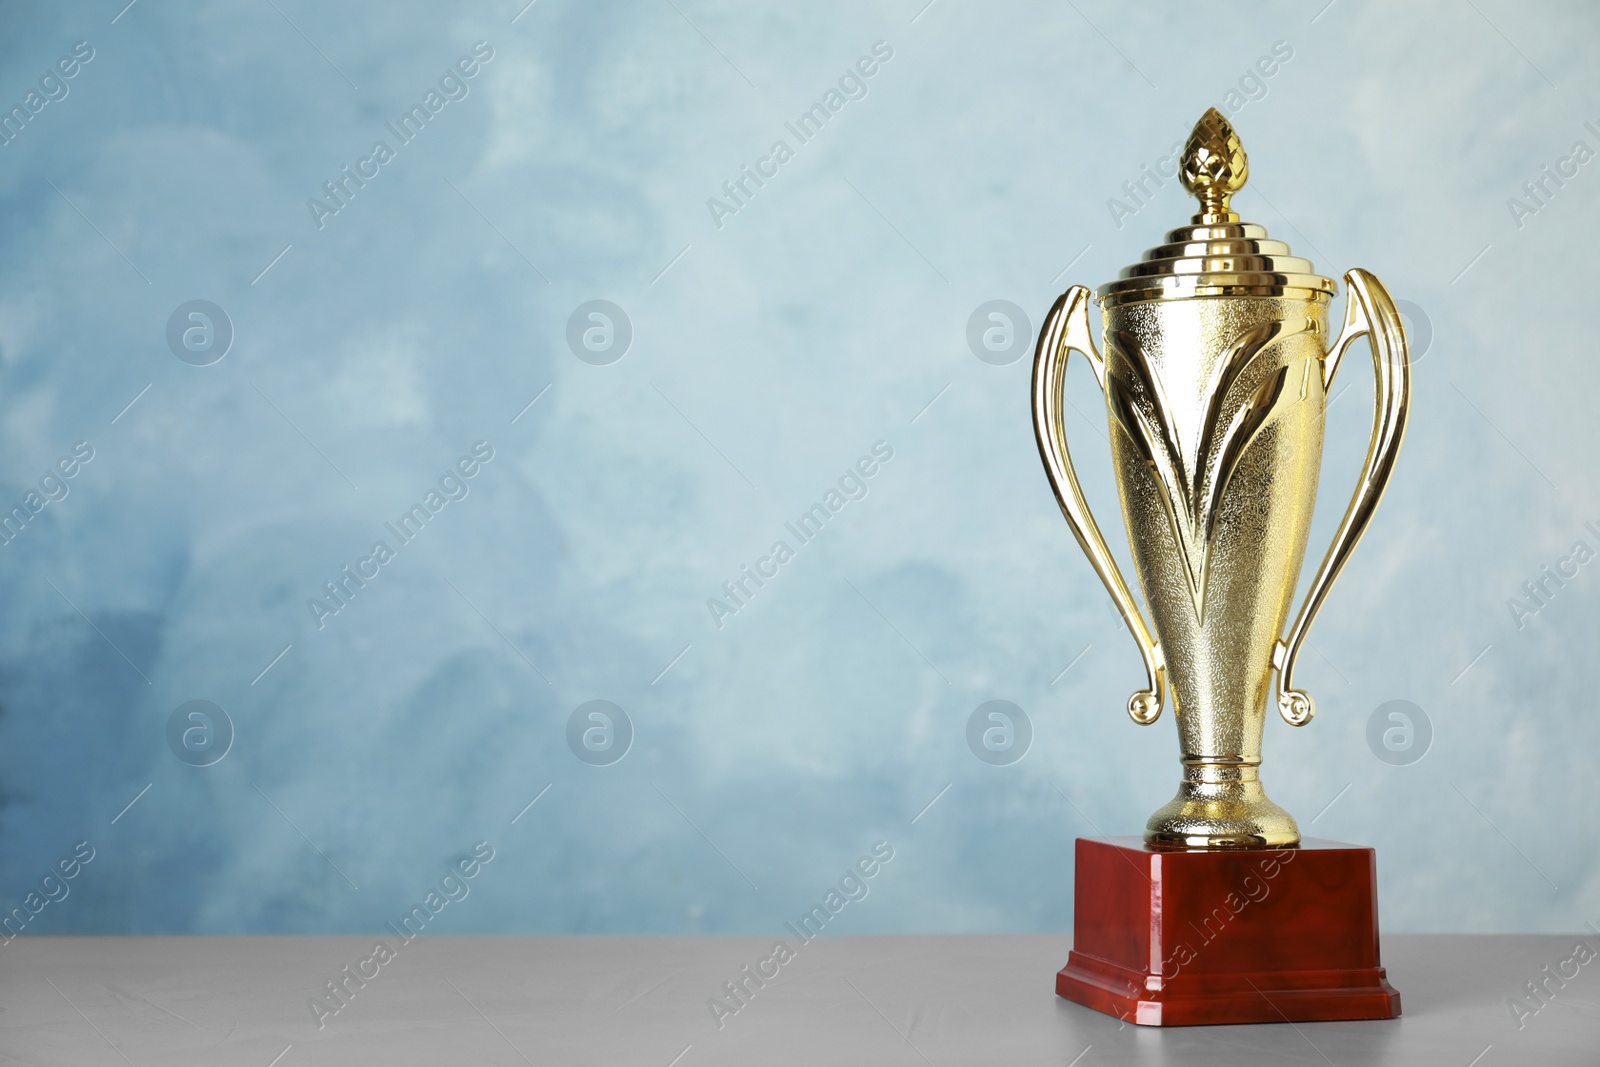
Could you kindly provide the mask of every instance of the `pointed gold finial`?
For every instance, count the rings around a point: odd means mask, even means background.
[[[1185,146],[1180,174],[1181,185],[1201,201],[1201,211],[1192,219],[1195,224],[1211,224],[1238,221],[1239,216],[1231,210],[1230,197],[1244,186],[1248,177],[1248,160],[1238,135],[1224,116],[1214,108],[1209,108],[1195,126]]]

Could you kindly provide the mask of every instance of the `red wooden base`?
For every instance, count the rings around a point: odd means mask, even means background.
[[[1265,1022],[1388,1019],[1400,1015],[1400,998],[1380,966],[1374,850],[1313,839],[1288,849],[1193,851],[1153,850],[1137,838],[1079,839],[1076,844],[1074,949],[1056,981],[1058,995],[1133,1023],[1158,1026]]]

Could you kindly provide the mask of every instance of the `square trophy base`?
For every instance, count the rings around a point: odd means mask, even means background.
[[[1292,848],[1191,851],[1151,850],[1138,838],[1078,839],[1076,843],[1074,949],[1056,981],[1057,995],[1133,1023],[1156,1026],[1377,1019],[1397,1018],[1401,1000],[1380,966],[1374,849],[1312,839]]]

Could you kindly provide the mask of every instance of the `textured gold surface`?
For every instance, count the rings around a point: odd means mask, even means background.
[[[1295,819],[1265,796],[1258,775],[1269,685],[1278,672],[1278,711],[1294,726],[1311,720],[1311,697],[1293,687],[1293,667],[1310,625],[1378,505],[1403,437],[1409,394],[1409,370],[1400,318],[1383,286],[1365,271],[1351,270],[1343,331],[1329,346],[1327,312],[1334,283],[1231,212],[1227,198],[1242,185],[1249,168],[1236,134],[1216,112],[1208,112],[1189,139],[1184,183],[1202,199],[1202,213],[1102,292],[1105,355],[1096,350],[1088,321],[1089,290],[1077,285],[1058,298],[1041,332],[1035,360],[1033,410],[1041,457],[1067,521],[1139,645],[1149,683],[1129,700],[1129,715],[1144,725],[1157,719],[1170,686],[1184,773],[1176,798],[1150,817],[1145,839],[1169,847],[1279,847],[1300,841]],[[1356,491],[1286,640],[1282,636],[1304,557],[1317,487],[1328,388],[1346,347],[1364,335],[1372,347],[1378,392],[1372,439]],[[1065,364],[1070,350],[1086,356],[1106,396],[1114,472],[1148,623],[1119,571],[1084,499],[1072,466],[1061,415]]]
[[[1267,799],[1254,779],[1259,763],[1273,648],[1283,630],[1306,546],[1317,483],[1326,397],[1321,371],[1327,312],[1325,300],[1219,297],[1129,304],[1106,311],[1108,406],[1116,478],[1137,572],[1159,645],[1165,652],[1185,774],[1180,795],[1151,821],[1151,840],[1168,843],[1284,845],[1299,840],[1294,819]]]

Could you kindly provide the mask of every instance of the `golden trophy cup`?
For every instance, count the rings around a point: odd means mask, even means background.
[[[1313,700],[1293,685],[1295,663],[1315,616],[1375,511],[1395,462],[1407,417],[1409,370],[1401,317],[1378,279],[1358,268],[1345,275],[1349,290],[1342,331],[1329,341],[1327,312],[1337,284],[1233,211],[1229,200],[1247,180],[1248,160],[1231,125],[1213,108],[1197,124],[1184,150],[1180,181],[1201,202],[1198,214],[1095,294],[1104,318],[1103,355],[1096,349],[1089,326],[1090,290],[1076,285],[1056,300],[1039,336],[1033,379],[1033,418],[1041,456],[1063,514],[1139,645],[1149,684],[1132,696],[1127,710],[1137,724],[1154,723],[1169,695],[1177,722],[1184,775],[1176,797],[1149,819],[1144,838],[1151,844],[1195,848],[1277,847],[1301,839],[1293,816],[1267,798],[1258,775],[1269,682],[1276,671],[1278,711],[1290,725],[1304,726],[1313,716]],[[1287,637],[1284,628],[1305,553],[1318,481],[1328,390],[1347,347],[1365,335],[1376,369],[1377,401],[1371,444],[1352,500]],[[1064,371],[1071,350],[1086,357],[1106,397],[1114,472],[1139,584],[1150,613],[1147,625],[1082,495],[1070,458],[1062,414]]]
[[[1330,340],[1327,316],[1337,285],[1230,208],[1248,175],[1247,157],[1230,123],[1213,108],[1197,124],[1184,149],[1180,180],[1201,202],[1192,220],[1094,294],[1104,319],[1100,349],[1090,333],[1090,290],[1076,285],[1056,300],[1038,338],[1032,386],[1033,418],[1041,457],[1064,516],[1138,644],[1149,678],[1127,705],[1135,723],[1153,724],[1171,698],[1184,772],[1176,797],[1149,817],[1143,839],[1081,838],[1076,841],[1074,951],[1057,977],[1057,994],[1134,1023],[1151,1025],[1394,1018],[1401,1004],[1379,960],[1375,854],[1371,848],[1302,839],[1294,817],[1267,797],[1258,774],[1269,687],[1281,717],[1296,727],[1311,721],[1315,704],[1294,683],[1295,665],[1311,624],[1374,513],[1393,469],[1408,415],[1409,369],[1402,320],[1385,288],[1365,270],[1350,270],[1342,329]],[[1329,388],[1347,348],[1364,336],[1373,354],[1377,395],[1371,440],[1353,497],[1286,635],[1316,497]],[[1071,461],[1063,419],[1065,369],[1074,350],[1087,360],[1106,398],[1111,460],[1146,615],[1141,611],[1084,499]]]

